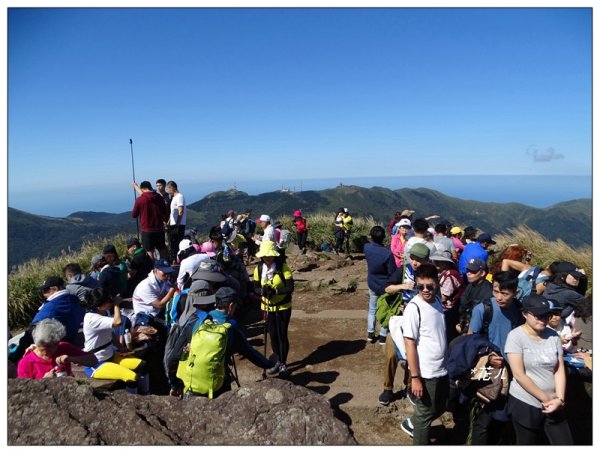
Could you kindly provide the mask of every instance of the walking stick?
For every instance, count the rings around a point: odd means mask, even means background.
[[[131,138],[129,139],[131,154],[132,166],[133,180],[135,183],[135,174],[134,163],[133,146],[133,142]],[[139,219],[140,218],[136,217],[136,229],[137,235],[138,241],[140,237],[139,224]],[[136,201],[137,195],[135,188],[133,189],[134,195],[134,202]]]
[[[268,304],[269,300],[268,298],[266,303],[262,302],[265,304],[265,308],[263,312],[263,337],[264,349],[263,347],[264,352],[263,354],[265,358],[267,355],[267,322]],[[267,377],[266,373],[266,369],[263,369],[262,375],[262,379],[265,380]]]

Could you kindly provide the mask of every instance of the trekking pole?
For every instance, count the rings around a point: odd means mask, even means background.
[[[232,373],[234,381],[235,381],[239,389],[241,387],[238,375],[235,359],[234,354],[232,354],[231,357],[233,370],[230,369],[231,374]]]
[[[265,309],[263,312],[263,333],[264,353],[264,357],[266,357],[267,351],[267,316],[268,304],[268,300],[267,298],[267,302],[265,305]],[[266,369],[263,369],[262,376],[263,380],[267,378],[266,371]]]
[[[135,174],[134,163],[133,146],[133,142],[131,138],[129,139],[131,154],[132,168],[133,178],[134,183],[135,181]],[[136,226],[137,238],[139,239],[140,235],[139,228],[139,219],[140,218],[136,217]],[[133,189],[134,195],[134,204],[135,202],[137,197],[137,193],[135,189],[136,188]]]

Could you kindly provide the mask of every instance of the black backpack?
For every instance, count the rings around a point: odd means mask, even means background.
[[[478,333],[487,338],[488,334],[489,326],[493,316],[493,309],[491,299],[485,299],[475,300],[472,305],[468,308],[461,315],[460,323],[461,325],[461,334],[466,334],[470,323],[472,312],[475,306],[481,303],[485,304],[484,305],[483,321],[482,331]]]

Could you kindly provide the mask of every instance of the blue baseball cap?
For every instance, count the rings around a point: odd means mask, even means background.
[[[165,273],[170,273],[174,272],[174,269],[170,266],[169,262],[163,259],[159,259],[158,261],[157,259],[154,265],[154,268],[159,270]]]

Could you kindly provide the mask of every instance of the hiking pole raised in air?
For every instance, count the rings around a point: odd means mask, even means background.
[[[133,178],[133,182],[135,182],[136,181],[135,176],[134,159],[133,150],[133,142],[131,138],[129,139],[131,154],[132,168]],[[136,217],[136,228],[137,238],[139,239],[140,235],[139,230],[139,219],[140,218]],[[137,193],[134,187],[133,191],[134,193],[134,204],[135,202],[137,197]]]

